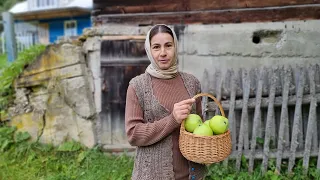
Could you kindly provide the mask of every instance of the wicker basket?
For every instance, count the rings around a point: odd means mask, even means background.
[[[230,132],[228,129],[224,134],[209,136],[203,136],[195,135],[185,130],[184,121],[181,124],[180,132],[179,147],[181,152],[184,157],[189,160],[201,164],[209,164],[216,163],[222,161],[228,157],[231,153],[232,149],[232,145]],[[205,93],[200,93],[193,97],[196,98],[203,96],[207,96],[214,100],[219,107],[221,115],[225,117],[224,111],[221,105],[215,97],[209,94]]]

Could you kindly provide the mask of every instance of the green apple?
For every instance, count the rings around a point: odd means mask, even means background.
[[[211,126],[209,124],[210,120],[207,120],[203,123],[205,124],[209,126]]]
[[[199,124],[202,124],[203,123],[201,117],[199,115],[195,114],[189,114],[187,118],[186,118],[184,123],[185,129],[189,132],[194,133],[192,132],[196,129],[195,128],[199,126]]]
[[[227,118],[220,115],[215,115],[217,116],[212,117],[210,120],[209,124],[214,134],[221,134],[225,133],[228,129],[229,123]]]
[[[213,134],[213,132],[211,128],[209,128],[211,127],[203,123],[201,124],[194,130],[193,134],[203,136],[212,136]]]

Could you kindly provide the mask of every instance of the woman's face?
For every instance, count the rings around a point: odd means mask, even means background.
[[[175,50],[173,38],[170,34],[166,33],[158,33],[152,37],[151,40],[151,54],[159,68],[163,70],[169,69],[173,62],[174,54],[175,54]]]

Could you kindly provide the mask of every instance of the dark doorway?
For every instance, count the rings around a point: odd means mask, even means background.
[[[102,144],[117,145],[128,143],[125,133],[125,115],[126,95],[129,82],[132,78],[145,72],[146,67],[150,64],[150,62],[143,53],[144,51],[142,44],[141,46],[142,41],[135,42],[129,41],[109,41],[101,43],[101,61],[102,95],[102,111],[100,114],[102,135],[100,140]]]
[[[140,74],[144,73],[145,70],[148,64],[143,64],[132,65],[114,66],[108,66],[102,67],[103,88],[102,93],[102,110],[101,114],[104,119],[102,119],[106,125],[108,131],[111,131],[107,134],[112,137],[107,138],[110,144],[124,144],[127,142],[125,134],[124,123],[125,116],[126,94],[129,82],[132,78]]]

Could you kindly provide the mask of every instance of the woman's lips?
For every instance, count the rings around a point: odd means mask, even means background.
[[[170,60],[167,59],[163,59],[165,60],[158,60],[162,63],[166,63]]]

